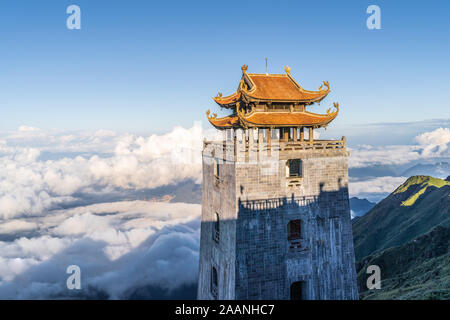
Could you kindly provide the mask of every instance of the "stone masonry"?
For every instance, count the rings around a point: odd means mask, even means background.
[[[203,153],[203,175],[202,216],[198,292],[198,299],[291,299],[293,283],[301,283],[301,299],[358,299],[348,195],[348,153],[344,147],[328,148],[314,147],[312,143],[302,142],[297,149],[277,145],[268,148],[251,141],[247,149],[237,140],[226,142],[205,142]],[[285,174],[288,159],[301,159],[302,177],[291,178]],[[288,239],[288,224],[294,220],[301,220],[301,238],[294,243]],[[217,280],[213,279],[213,267],[217,272]],[[220,231],[216,232],[217,225]]]

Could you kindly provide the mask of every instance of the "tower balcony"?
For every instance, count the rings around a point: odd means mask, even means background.
[[[310,152],[319,153],[323,152],[334,153],[348,153],[346,146],[346,139],[344,136],[339,140],[311,140],[303,141],[272,139],[239,139],[239,137],[233,137],[232,139],[228,139],[212,141],[204,140],[203,147],[203,154],[212,156],[219,159],[225,159],[234,161],[239,160],[251,160],[262,159],[261,155],[272,158],[277,156],[281,159],[287,159],[293,153],[301,153]]]

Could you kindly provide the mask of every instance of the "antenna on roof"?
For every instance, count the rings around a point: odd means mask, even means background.
[[[268,75],[268,59],[266,56],[265,60],[266,64],[266,75]]]

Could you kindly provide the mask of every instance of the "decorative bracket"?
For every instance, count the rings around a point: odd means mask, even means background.
[[[210,110],[207,110],[206,113],[208,120],[216,120],[217,118],[217,114],[215,113],[214,112],[212,116],[210,116]]]

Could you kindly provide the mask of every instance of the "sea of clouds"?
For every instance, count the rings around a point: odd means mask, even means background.
[[[125,299],[132,297],[136,289],[147,286],[170,292],[182,286],[195,284],[197,276],[201,208],[199,204],[157,202],[153,199],[142,199],[140,191],[178,183],[188,180],[201,184],[201,153],[203,139],[212,137],[213,133],[205,131],[199,123],[190,128],[177,127],[165,134],[143,136],[103,130],[92,132],[54,132],[23,126],[14,131],[0,133],[0,298],[25,298],[30,299],[80,297]],[[410,145],[384,146],[357,146],[350,148],[349,168],[363,168],[380,165],[396,165],[450,157],[450,128],[438,128],[413,137]],[[398,176],[376,176],[364,178],[350,177],[350,195],[383,194],[391,192],[408,177]],[[82,290],[77,293],[66,288],[66,267],[74,264],[80,266],[82,274]],[[158,298],[150,289],[145,297]]]
[[[200,152],[204,133],[200,125],[187,129],[177,127],[167,134],[144,137],[101,130],[90,133],[53,133],[22,125],[17,131],[4,133],[0,140],[0,298],[25,298],[66,297],[71,295],[66,286],[66,267],[72,264],[80,266],[82,273],[83,295],[95,297],[99,294],[109,298],[127,298],[135,287],[149,285],[168,290],[187,284],[195,283],[198,266],[200,204],[162,203],[148,200],[139,200],[133,197],[133,192],[179,182],[188,179],[201,183],[201,171]]]

